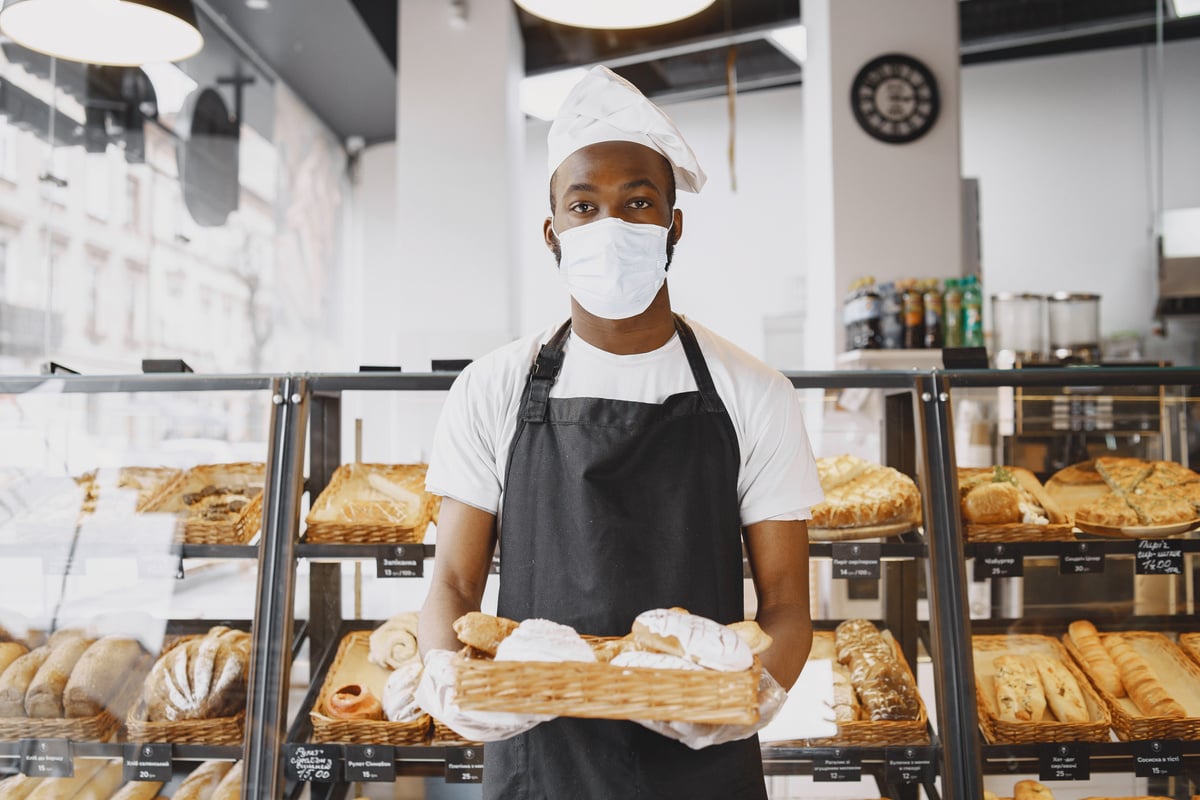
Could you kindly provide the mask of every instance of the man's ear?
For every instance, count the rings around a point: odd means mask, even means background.
[[[552,253],[557,245],[557,238],[554,233],[553,226],[553,217],[548,217],[544,220],[543,227],[544,243]]]
[[[672,229],[671,234],[673,238],[673,244],[677,244],[681,239],[683,232],[683,217],[681,209],[677,208],[673,210]]]

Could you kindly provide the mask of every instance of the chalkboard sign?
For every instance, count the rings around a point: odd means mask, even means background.
[[[445,747],[445,783],[462,783],[473,784],[482,782],[484,765],[484,749],[479,746],[468,746],[464,747]]]
[[[976,582],[992,578],[1005,578],[1022,577],[1024,562],[1019,549],[1010,544],[1004,543],[978,543],[976,546],[974,564],[974,575]]]
[[[135,781],[147,781],[170,782],[173,773],[172,756],[172,745],[164,743],[149,744],[128,743],[124,749],[123,778],[126,782]]]
[[[287,744],[284,749],[285,763],[285,773],[289,779],[304,782],[338,782],[342,780],[341,769],[342,749],[339,745],[325,744]]]
[[[401,544],[383,546],[379,549],[376,561],[377,565],[376,578],[418,578],[423,577],[424,557],[424,544]]]
[[[814,782],[857,782],[861,780],[862,770],[861,756],[846,750],[838,749],[831,752],[814,755],[812,778]]]
[[[903,784],[919,784],[932,782],[936,776],[936,763],[935,750],[930,747],[902,746],[886,747],[884,754],[888,782]]]
[[[1151,740],[1132,742],[1132,751],[1134,760],[1136,777],[1159,777],[1179,774],[1183,774],[1182,747],[1180,740]]]
[[[19,770],[24,775],[37,778],[74,777],[71,741],[64,739],[25,739],[20,741],[20,755]]]
[[[1183,556],[1182,549],[1178,542],[1165,539],[1154,539],[1148,540],[1143,539],[1137,541],[1136,560],[1136,573],[1142,575],[1181,575],[1183,571]]]
[[[1090,748],[1086,743],[1080,742],[1070,743],[1044,743],[1038,745],[1039,771],[1039,781],[1084,781],[1090,779]]]
[[[880,560],[883,546],[879,543],[851,542],[832,543],[831,550],[833,579],[878,579],[880,575]]]

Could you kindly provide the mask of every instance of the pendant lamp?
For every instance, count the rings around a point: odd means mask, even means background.
[[[611,30],[649,27],[677,21],[695,15],[712,5],[716,0],[602,0],[591,2],[580,0],[515,0],[516,4],[529,13],[555,23],[577,27]]]
[[[197,53],[203,45],[192,0],[5,0],[0,15],[0,30],[17,43],[32,50],[63,59],[93,64],[121,66],[138,66],[148,63],[183,60]]]

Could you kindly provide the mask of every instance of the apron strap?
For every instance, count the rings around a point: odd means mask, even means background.
[[[679,314],[674,314],[675,327],[678,334],[706,411],[714,413],[722,413],[726,410],[723,402],[717,392],[709,369],[698,344],[693,331]]]
[[[570,330],[571,321],[569,318],[541,348],[530,371],[527,390],[521,413],[521,420],[527,422],[544,422],[547,416],[549,395],[562,367],[564,356],[563,345]]]

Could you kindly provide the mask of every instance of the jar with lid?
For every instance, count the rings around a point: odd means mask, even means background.
[[[903,344],[905,348],[915,349],[924,347],[925,322],[923,293],[917,281],[910,279],[903,282],[903,313],[904,321]]]
[[[857,330],[856,345],[858,349],[880,349],[882,345],[882,310],[881,295],[876,287],[874,277],[867,277],[861,292],[861,316]]]
[[[879,285],[879,291],[881,303],[881,344],[884,349],[899,349],[903,347],[904,320],[903,313],[902,293],[894,282],[887,282]]]
[[[963,346],[962,331],[962,296],[958,279],[951,278],[945,281],[945,290],[943,296],[944,309],[943,314],[944,340],[943,346],[949,348]]]

